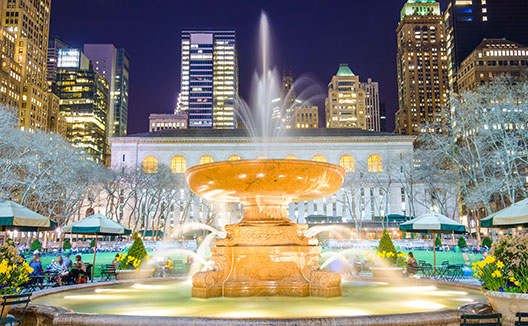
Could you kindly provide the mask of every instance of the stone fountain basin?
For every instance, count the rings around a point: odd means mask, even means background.
[[[247,205],[286,205],[292,202],[311,200],[330,196],[339,190],[344,180],[345,171],[342,167],[328,163],[298,160],[274,159],[266,159],[264,160],[245,160],[217,162],[194,166],[186,171],[186,178],[191,190],[199,196],[207,199],[224,202],[240,202]]]
[[[164,284],[172,281],[167,279],[155,281],[140,280],[132,281],[118,281],[57,288],[36,292],[33,299],[37,303],[31,305],[26,316],[27,325],[42,326],[67,326],[108,325],[133,325],[137,326],[148,325],[257,325],[388,325],[394,326],[405,325],[458,325],[460,321],[460,314],[481,312],[487,306],[479,300],[486,300],[479,294],[479,287],[457,283],[437,282],[425,280],[409,280],[404,284],[399,284],[398,287],[406,287],[410,292],[413,288],[437,286],[439,290],[462,291],[471,293],[472,298],[478,300],[470,304],[465,304],[461,300],[459,309],[452,305],[447,309],[438,309],[434,311],[426,311],[429,309],[416,309],[417,312],[393,313],[398,310],[397,302],[406,299],[395,300],[395,307],[387,307],[390,314],[360,315],[353,315],[347,316],[345,311],[335,305],[342,299],[321,299],[336,315],[330,315],[315,317],[310,317],[310,298],[301,299],[300,304],[309,308],[303,309],[308,317],[252,317],[244,307],[275,299],[238,299],[241,305],[236,314],[232,312],[222,317],[215,316],[203,317],[199,314],[194,316],[155,316],[155,310],[159,308],[153,304],[151,313],[146,316],[137,316],[113,314],[99,314],[76,312],[65,307],[44,305],[47,296],[68,295],[76,295],[78,290],[85,291],[95,288],[104,290],[115,286],[130,286],[137,283],[146,284]],[[114,303],[106,302],[104,306],[110,311],[114,306],[115,313],[127,305],[124,303]],[[207,305],[211,300],[189,299],[192,304]],[[369,282],[389,282],[389,280],[365,278]],[[279,304],[283,304],[296,299],[280,300]],[[223,306],[222,302],[227,299],[220,298],[216,300]],[[187,307],[187,305],[175,303],[177,307]],[[361,298],[361,294],[352,294]],[[19,313],[15,307],[14,312]],[[228,299],[225,304],[230,304]],[[204,312],[209,311],[204,307]]]

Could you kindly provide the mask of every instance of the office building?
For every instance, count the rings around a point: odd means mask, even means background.
[[[47,110],[48,114],[48,131],[60,134],[66,137],[67,133],[67,127],[66,120],[65,116],[60,113],[60,98],[56,94],[52,92],[48,92]]]
[[[491,39],[496,39],[505,38],[511,41],[523,44],[528,44],[528,2],[525,0],[449,0],[445,15],[445,23],[447,35],[447,49],[449,73],[449,84],[455,92],[458,91],[456,79],[458,69],[464,60],[480,43],[484,38]]]
[[[287,74],[283,72],[280,97],[272,100],[272,118],[276,127],[279,128],[295,128],[296,122],[296,109],[302,102],[297,99],[294,87],[294,80],[291,72]]]
[[[126,135],[128,116],[128,93],[129,71],[129,58],[127,52],[121,48],[117,50],[113,44],[85,44],[83,52],[91,62],[96,72],[104,78],[108,84],[109,90],[108,127],[108,135],[109,137]]]
[[[457,74],[457,81],[459,94],[465,91],[473,91],[482,85],[488,84],[492,78],[504,75],[508,75],[514,77],[519,77],[528,71],[528,46],[502,39],[484,39],[476,48],[465,60],[463,60]]]
[[[325,101],[326,123],[326,128],[357,128],[367,130],[365,100],[365,91],[360,88],[359,76],[357,76],[352,72],[347,64],[340,64],[339,68],[335,76],[333,76],[328,86],[328,96]]]
[[[380,103],[380,131],[383,132],[387,132],[387,123],[386,106],[384,102]]]
[[[107,124],[109,93],[108,84],[104,78],[96,72],[90,60],[78,49],[61,49],[58,53],[56,88],[56,93],[60,100],[60,113],[65,117],[67,128],[66,136],[73,145],[82,149],[92,157],[94,161],[101,163],[107,163],[106,158],[110,159],[107,147]]]
[[[58,51],[61,49],[68,49],[72,48],[68,43],[63,40],[58,36],[51,36],[48,43],[47,60],[47,66],[46,77],[48,85],[48,91],[53,92],[55,91],[55,88],[57,69]]]
[[[318,128],[319,119],[318,118],[318,107],[306,104],[307,105],[303,105],[295,106],[294,117],[294,123],[293,128]]]
[[[4,28],[0,26],[0,103],[8,106],[17,110],[20,105],[20,97],[22,81],[21,73],[22,69],[15,59],[15,38],[13,34],[9,32]]]
[[[447,76],[447,63],[445,29],[439,3],[434,0],[426,0],[418,2],[414,0],[409,0],[401,10],[401,19],[397,28],[397,66],[399,109],[396,114],[396,133],[411,135],[418,135],[426,125],[444,122],[444,107],[447,102],[448,81]]]
[[[149,132],[170,129],[187,129],[187,113],[175,113],[173,114],[149,114]]]
[[[21,67],[21,84],[20,99],[18,109],[19,124],[22,129],[36,129],[45,130],[47,126],[47,104],[46,62],[49,32],[50,12],[50,0],[34,1],[10,0],[0,1],[1,10],[0,25],[13,35],[15,40],[15,60]]]
[[[367,82],[361,82],[359,87],[365,91],[365,100],[366,120],[367,130],[372,131],[380,131],[380,110],[379,87],[377,82],[373,82],[371,78],[367,78]]]
[[[237,127],[236,108],[236,100],[238,96],[238,69],[235,30],[208,30],[182,30],[181,59],[181,78],[180,109],[188,114],[188,128],[194,128],[232,129]]]

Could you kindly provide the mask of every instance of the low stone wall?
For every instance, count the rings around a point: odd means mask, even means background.
[[[380,315],[337,317],[281,319],[273,318],[253,318],[235,319],[188,317],[168,317],[136,316],[78,313],[66,308],[41,305],[30,305],[28,309],[22,326],[116,326],[120,325],[127,326],[145,326],[149,325],[166,326],[207,326],[216,325],[225,326],[230,325],[237,326],[260,325],[285,326],[302,326],[306,325],[329,326],[343,326],[347,325],[360,326],[420,326],[424,325],[433,326],[458,326],[460,322],[460,315],[465,314],[486,313],[490,311],[489,306],[482,302],[478,302],[465,305],[456,309],[428,312]],[[136,282],[139,280],[125,280],[102,283],[85,284],[78,286],[73,286],[49,289],[36,292],[34,298],[81,288],[104,287],[113,285]],[[436,285],[470,289],[475,290],[479,287],[457,283],[439,282],[424,280],[411,280],[411,283]],[[21,308],[14,306],[11,313],[20,316]],[[369,281],[383,281],[383,279],[368,278]],[[158,281],[165,281],[168,279],[161,279]]]

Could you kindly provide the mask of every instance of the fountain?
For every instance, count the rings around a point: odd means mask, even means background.
[[[292,160],[250,160],[212,163],[193,167],[186,172],[187,181],[193,192],[205,199],[228,202],[241,202],[244,206],[244,218],[237,224],[226,226],[227,238],[216,240],[216,247],[212,248],[212,258],[215,262],[213,270],[195,274],[193,280],[192,297],[206,298],[224,296],[230,297],[251,296],[312,296],[333,297],[341,295],[341,279],[339,274],[320,270],[317,263],[320,257],[320,247],[316,246],[317,240],[304,237],[307,226],[291,222],[287,215],[288,204],[296,201],[309,200],[330,196],[340,188],[344,179],[345,170],[338,166],[326,163]]]

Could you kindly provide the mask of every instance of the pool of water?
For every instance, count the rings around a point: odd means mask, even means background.
[[[416,312],[440,310],[454,308],[478,300],[486,300],[478,291],[429,285],[403,284],[390,284],[382,282],[348,281],[343,283],[343,296],[339,298],[294,298],[272,297],[191,299],[191,283],[182,281],[151,281],[77,290],[49,295],[35,300],[33,303],[66,307],[78,312],[109,314],[152,316],[223,317],[229,318],[264,317],[272,318],[345,316]]]

